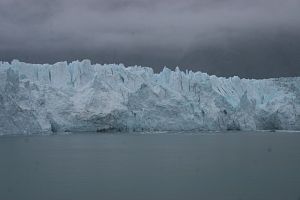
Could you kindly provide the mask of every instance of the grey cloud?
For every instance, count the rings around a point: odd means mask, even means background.
[[[247,77],[289,76],[300,75],[300,69],[299,53],[300,47],[300,16],[299,12],[300,4],[299,0],[255,0],[251,1],[241,0],[188,0],[184,1],[174,0],[58,0],[51,1],[40,0],[0,0],[0,60],[8,60],[15,58],[29,62],[54,62],[62,60],[89,58],[94,62],[106,63],[111,62],[121,62],[127,65],[138,64],[150,66],[158,70],[165,65],[178,66],[185,68],[205,71],[219,75],[229,76],[235,74]]]
[[[59,1],[55,0],[50,1],[42,0],[22,0],[24,1],[18,0],[4,0],[0,2],[0,16],[2,20],[1,19],[2,22],[6,20],[9,23],[14,23],[18,25],[18,26],[25,25],[30,25],[43,22],[48,19],[51,15],[55,13],[55,9],[57,9],[59,5]]]

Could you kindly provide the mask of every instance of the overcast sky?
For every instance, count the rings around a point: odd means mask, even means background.
[[[23,61],[37,63],[52,63],[65,60],[69,61],[86,58],[91,59],[93,63],[123,63],[127,65],[140,65],[152,67],[158,72],[165,64],[172,68],[178,65],[181,69],[199,70],[213,74],[224,76],[236,75],[253,78],[287,76],[300,76],[300,0],[294,0],[136,0],[0,0],[0,60],[9,61],[15,58]]]

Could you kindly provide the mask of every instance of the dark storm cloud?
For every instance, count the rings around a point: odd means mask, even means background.
[[[115,62],[121,62],[127,65],[138,64],[150,66],[159,69],[164,65],[178,66],[185,68],[227,76],[235,74],[248,77],[292,76],[300,75],[300,1],[294,0],[189,0],[182,1],[174,0],[52,0],[0,0],[0,60],[9,60],[16,58],[29,62],[54,62],[62,60],[69,60],[89,58],[94,62],[106,63]]]

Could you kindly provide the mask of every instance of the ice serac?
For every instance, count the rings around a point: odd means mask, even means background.
[[[57,63],[53,65],[28,64],[14,60],[12,63],[0,62],[0,134],[39,134],[66,131],[149,131],[172,130],[271,130],[275,129],[300,130],[300,78],[279,78],[258,80],[242,79],[238,77],[226,78],[210,76],[205,73],[188,71],[183,72],[176,68],[174,72],[165,67],[160,73],[154,73],[151,68],[136,66],[126,68],[122,65],[111,64],[107,65],[92,65],[89,60]]]

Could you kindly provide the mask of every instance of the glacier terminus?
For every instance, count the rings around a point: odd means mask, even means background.
[[[121,131],[162,131],[219,130],[300,130],[300,77],[274,78],[257,80],[253,79],[242,79],[236,76],[228,78],[212,76],[205,73],[188,71],[183,72],[177,68],[173,71],[165,67],[160,73],[154,73],[152,68],[136,66],[126,67],[121,64],[93,64],[88,60],[51,64],[29,64],[15,60],[10,63],[6,62],[0,62],[0,134],[46,134],[58,132],[81,131]]]

